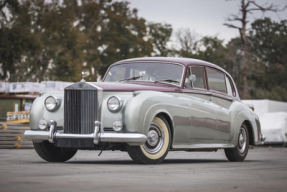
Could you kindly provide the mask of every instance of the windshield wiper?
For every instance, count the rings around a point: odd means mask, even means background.
[[[135,80],[141,78],[143,76],[133,76],[135,77],[131,77],[126,79],[119,80],[119,82],[124,81]]]
[[[171,82],[180,83],[179,81],[172,79],[160,79],[162,80],[158,80],[154,82],[154,83],[158,82],[163,81]]]

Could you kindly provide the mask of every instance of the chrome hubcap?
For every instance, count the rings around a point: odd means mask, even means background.
[[[246,144],[247,140],[247,135],[245,129],[241,127],[239,132],[238,143],[239,151],[240,153],[244,153],[246,148],[247,142]]]
[[[148,137],[146,142],[143,146],[146,152],[150,153],[151,154],[155,154],[159,152],[162,149],[164,141],[164,135],[163,130],[159,124],[152,122],[148,133]]]
[[[158,142],[159,137],[158,133],[154,130],[150,130],[148,134],[148,140],[147,141],[150,146],[155,146]]]

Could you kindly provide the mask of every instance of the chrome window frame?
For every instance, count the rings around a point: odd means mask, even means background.
[[[126,64],[143,63],[157,63],[168,64],[179,65],[183,67],[182,72],[181,79],[179,85],[177,85],[173,83],[167,82],[163,82],[165,83],[176,86],[181,87],[182,87],[183,83],[183,78],[185,71],[185,65],[178,63],[174,62],[158,61],[134,61],[132,62],[125,62],[111,65],[107,70],[107,71],[102,81],[103,82],[107,82],[105,81],[107,76],[107,75],[111,68],[117,65]],[[144,82],[154,82],[152,81],[141,81]]]

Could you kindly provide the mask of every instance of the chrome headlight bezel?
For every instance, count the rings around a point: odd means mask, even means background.
[[[123,101],[120,97],[116,96],[111,96],[107,101],[107,105],[108,109],[112,112],[117,112],[122,108],[123,102]],[[117,103],[118,103],[117,106],[117,107],[112,108],[111,106],[112,104],[110,103],[111,99],[116,99]]]
[[[54,111],[59,108],[60,104],[60,100],[56,97],[51,95],[49,96],[45,99],[44,104],[46,109],[51,112]],[[49,98],[50,98],[54,99],[55,103],[54,107],[50,108],[47,107],[47,103],[46,103]]]

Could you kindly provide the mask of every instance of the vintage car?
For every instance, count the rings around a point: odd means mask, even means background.
[[[223,148],[229,161],[243,161],[246,157],[250,145],[262,145],[265,139],[261,132],[260,123],[256,114],[248,107],[242,103],[232,77],[224,70],[216,65],[201,60],[182,58],[147,57],[120,61],[110,66],[101,82],[87,82],[83,79],[79,82],[65,88],[64,92],[41,92],[32,105],[30,120],[31,130],[25,132],[25,138],[33,141],[35,149],[39,156],[48,162],[61,162],[66,161],[73,157],[77,151],[82,149],[97,150],[116,150],[127,151],[130,156],[136,163],[153,164],[162,162],[169,151],[216,151]]]

